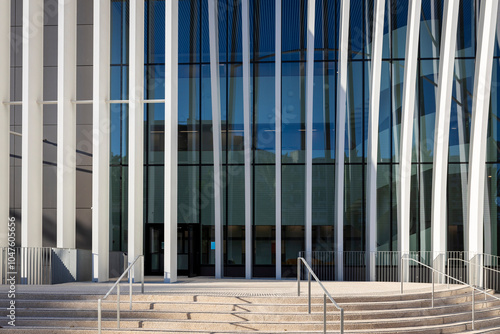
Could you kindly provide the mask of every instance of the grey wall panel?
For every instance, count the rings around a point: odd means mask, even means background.
[[[49,143],[44,142],[43,147],[43,159],[45,165],[45,162],[55,164],[57,163],[57,145],[57,130],[57,125],[45,125],[43,133],[44,139],[46,139]],[[53,181],[56,182],[56,180]]]
[[[93,1],[87,0],[78,0],[77,5],[78,5],[77,10],[77,24],[90,24],[90,26],[93,22]]]
[[[93,25],[78,25],[77,28],[77,66],[83,65],[90,66],[93,64],[93,43],[92,45],[93,39]]]
[[[92,88],[93,72],[93,66],[77,66],[77,100],[91,100],[92,98],[93,86]]]
[[[43,247],[55,247],[56,245],[57,226],[56,225],[57,215],[57,211],[54,207],[53,209],[42,209],[43,240],[42,241]]]
[[[10,18],[11,26],[14,26],[16,18],[16,14],[15,7],[16,0],[5,0],[11,2],[11,7],[10,5],[11,11],[11,16]]]
[[[92,157],[88,155],[89,154],[91,155],[93,151],[92,142],[92,125],[81,125],[77,124],[76,135],[76,147],[77,151],[87,152],[88,154],[77,154],[77,162],[76,162],[78,166],[91,166],[86,169],[92,169]]]
[[[56,105],[44,105],[43,114],[43,124],[46,125],[57,125],[57,109]]]
[[[76,211],[76,248],[80,249],[84,249],[91,250],[92,246],[92,210],[89,208],[85,209],[81,209],[77,208]],[[77,187],[77,195],[78,193],[78,185]]]
[[[11,186],[14,192],[13,196],[12,196],[14,200],[13,208],[16,209],[20,209],[21,207],[21,169],[20,165],[15,167],[11,168],[11,175],[13,175],[13,179],[11,183]]]
[[[78,249],[77,252],[77,281],[91,281],[92,277],[91,273],[92,271],[92,254],[90,250],[86,250]]]
[[[44,18],[45,25],[57,26],[58,20],[58,0],[44,0],[44,9],[45,13]]]
[[[55,209],[57,206],[57,176],[56,171],[57,173],[57,167],[55,166],[44,164],[43,167],[43,209]]]
[[[16,168],[14,167],[10,167],[9,182],[9,206],[10,210],[14,209],[16,208],[15,203],[15,197],[16,189],[17,185],[15,184],[16,180],[16,176],[15,174]],[[12,165],[14,158],[10,158],[11,162],[11,166]],[[19,203],[19,207],[20,209],[20,205]]]
[[[22,0],[13,0],[14,3],[12,7],[15,11],[15,20],[14,22],[15,26],[22,26],[22,13],[23,5]]]
[[[14,81],[14,82],[12,86],[14,90],[13,102],[14,101],[21,101],[22,95],[22,68],[18,67],[14,69],[14,74],[12,77]],[[21,115],[19,115],[19,123],[17,117],[16,120],[16,124],[21,124]]]
[[[10,151],[12,152],[10,153],[16,156],[14,165],[20,167],[21,167],[21,161],[20,157],[22,156],[22,138],[18,136],[11,136],[11,141],[15,142],[14,143],[14,151]],[[21,133],[22,129],[21,126],[17,125],[13,127],[13,131],[19,133]],[[19,178],[19,182],[21,181]]]
[[[58,26],[45,26],[44,29],[44,66],[57,66],[58,39]]]
[[[79,125],[92,125],[92,106],[90,105],[77,105],[76,123]]]
[[[57,100],[57,67],[44,67],[43,80],[43,97],[44,101],[53,101]]]
[[[11,30],[11,66],[21,66],[22,58],[22,27],[12,27]]]
[[[91,208],[92,204],[92,174],[89,172],[85,172],[77,169],[76,174],[76,190],[77,188],[76,197],[76,208]]]

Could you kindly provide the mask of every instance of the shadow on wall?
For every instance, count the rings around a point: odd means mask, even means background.
[[[52,248],[52,284],[80,281],[90,281],[92,278],[92,254],[90,250],[70,249],[62,249]]]

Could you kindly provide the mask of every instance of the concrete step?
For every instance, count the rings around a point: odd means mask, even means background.
[[[321,329],[323,325],[323,315],[319,313],[311,314],[249,314],[235,313],[225,314],[208,312],[204,314],[166,314],[169,316],[161,319],[143,318],[138,313],[136,319],[122,318],[121,328],[133,328],[156,329],[164,331],[179,330],[202,330],[217,331],[221,330],[232,331],[240,331],[244,330],[251,331],[312,331]],[[471,312],[458,313],[438,316],[410,317],[387,319],[387,318],[355,320],[345,320],[345,330],[380,330],[394,328],[438,326],[443,325],[451,325],[471,319]],[[19,317],[18,326],[43,326],[50,325],[56,327],[97,327],[96,319],[90,319],[80,318],[76,316],[70,319],[55,317]],[[500,308],[476,311],[475,320],[491,319],[492,324],[500,325]],[[339,330],[339,315],[327,315],[327,330]],[[116,313],[103,319],[103,328],[116,327]],[[183,315],[180,317],[172,317],[172,315]],[[125,315],[124,311],[121,315]]]
[[[245,316],[247,320],[254,320],[259,321],[272,315],[276,321],[288,321],[289,317],[302,316],[307,314],[307,305],[240,305],[193,304],[169,304],[169,311],[156,307],[160,305],[166,306],[164,303],[157,304],[133,303],[134,310],[130,311],[128,303],[121,303],[121,318],[155,319],[210,320],[214,317],[233,316]],[[471,303],[455,304],[444,306],[437,306],[433,308],[408,308],[393,310],[368,310],[345,312],[345,320],[382,319],[419,317],[428,316],[437,316],[456,313],[471,312]],[[17,316],[70,318],[74,317],[83,318],[95,318],[97,314],[97,306],[93,303],[87,303],[87,308],[77,308],[73,305],[65,305],[61,303],[60,307],[50,307],[32,306],[23,308],[18,306],[16,310]],[[476,311],[500,307],[500,301],[476,301]],[[104,303],[102,316],[113,318],[116,314],[116,303]],[[327,304],[328,319],[337,319],[339,311],[331,304]],[[323,314],[323,305],[313,304],[311,308],[313,313]],[[0,316],[6,316],[9,312],[5,309],[0,309]]]
[[[463,321],[459,323],[434,326],[412,327],[384,329],[354,330],[349,330],[348,333],[365,334],[373,333],[382,334],[392,334],[396,333],[415,334],[431,334],[454,333],[469,333],[473,334],[486,333],[490,334],[499,332],[500,325],[497,319],[484,319],[475,322],[475,330],[471,329],[471,322]],[[49,327],[37,326],[35,327],[21,327],[9,328],[10,331],[19,334],[32,334],[36,333],[43,334],[63,333],[80,334],[96,334],[95,327],[91,328],[57,327],[59,328]],[[188,329],[171,329],[167,330],[161,330],[161,333],[182,333],[205,334],[223,334],[239,332],[256,332],[252,330],[218,330],[212,331]],[[158,329],[144,328],[137,329],[131,328],[122,328],[118,329],[114,328],[103,328],[103,333],[110,334],[117,334],[121,333],[134,334],[157,333]],[[322,326],[321,329],[304,331],[305,330],[273,331],[258,331],[262,334],[275,334],[279,333],[298,334],[312,334],[323,333]],[[332,332],[329,327],[328,332]]]

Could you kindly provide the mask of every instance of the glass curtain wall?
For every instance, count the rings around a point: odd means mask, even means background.
[[[261,0],[250,0],[250,41],[251,85],[252,161],[252,192],[253,242],[252,246],[253,252],[253,277],[271,277],[276,275],[276,223],[275,216],[276,212],[275,167],[276,160],[275,143],[275,18],[275,1]]]
[[[443,10],[443,0],[422,0],[420,34],[417,76],[417,89],[413,139],[410,217],[410,251],[431,251],[431,210],[432,188],[432,168],[434,144],[435,118],[441,36],[441,30]]]
[[[338,60],[338,48],[340,1],[328,0],[316,0],[315,34],[314,49],[315,47],[314,60],[313,122],[312,185],[312,251],[334,251],[335,195],[335,144],[336,134],[335,127],[337,103],[336,104]]]
[[[447,217],[448,234],[447,247],[448,251],[465,251],[467,242],[463,237],[467,237],[467,224],[468,168],[470,131],[472,116],[472,106],[476,49],[476,20],[479,16],[479,8],[477,8],[477,1],[469,0],[461,0],[458,21],[457,44],[455,59],[450,124],[448,180],[448,192]]]
[[[127,252],[128,246],[127,240],[128,230],[128,209],[127,205],[128,199],[128,104],[110,104],[111,125],[110,142],[110,250]],[[111,100],[128,100],[128,44],[129,0],[112,0],[111,5],[111,46],[110,91]]]
[[[370,65],[373,11],[373,0],[351,1],[350,15],[347,92],[347,111],[345,129],[345,147],[344,152],[345,160],[344,211],[344,251],[364,251],[366,236],[366,219],[365,215],[366,199],[365,191],[366,151],[367,132],[368,126]],[[351,263],[345,263],[347,267]]]
[[[305,249],[305,134],[305,105],[306,79],[307,13],[307,0],[283,0],[282,5],[282,92],[281,99],[282,145],[281,149],[282,173],[282,271],[282,277],[294,276],[295,271],[297,254]]]
[[[391,0],[386,2],[384,20],[384,33],[382,59],[381,84],[379,118],[379,133],[377,183],[377,251],[398,251],[397,240],[397,182],[399,163],[400,144],[399,144],[404,73],[408,4],[406,0]]]

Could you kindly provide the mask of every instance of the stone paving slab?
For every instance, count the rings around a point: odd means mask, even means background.
[[[297,296],[297,280],[291,280],[253,279],[249,280],[243,279],[215,279],[211,277],[198,277],[194,278],[180,277],[178,282],[170,284],[164,283],[161,277],[146,277],[145,293],[158,293],[199,294],[226,296]],[[339,296],[358,296],[396,295],[400,294],[400,282],[322,282],[332,297]],[[82,282],[32,286],[28,285],[16,285],[16,292],[30,294],[85,294],[96,295],[105,294],[110,289],[114,282],[110,281],[106,283]],[[431,292],[431,284],[423,283],[404,283],[404,294],[417,293],[426,293]],[[312,295],[322,295],[323,291],[316,282],[312,281],[311,289]],[[302,280],[301,285],[301,295],[306,295],[308,286],[307,281]],[[448,289],[446,284],[435,284],[435,291],[443,291]],[[128,292],[128,284],[124,280],[121,285],[122,293]],[[6,285],[0,285],[0,294],[6,294],[9,290]],[[133,284],[133,293],[140,293],[140,284]],[[464,287],[459,285],[450,285],[451,289]]]

